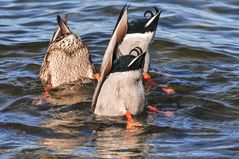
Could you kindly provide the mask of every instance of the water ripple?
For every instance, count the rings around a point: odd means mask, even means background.
[[[93,117],[90,108],[90,101],[83,102],[71,105],[55,106],[50,105],[36,106],[32,104],[32,100],[41,97],[42,87],[38,77],[39,71],[48,43],[57,24],[56,15],[69,14],[69,24],[87,45],[90,51],[92,59],[99,70],[102,58],[117,19],[117,15],[125,3],[124,1],[114,0],[101,1],[91,0],[83,2],[73,1],[51,1],[1,0],[0,5],[1,12],[0,19],[0,106],[0,158],[75,158],[79,157],[86,158],[186,158],[237,158],[238,147],[239,107],[239,94],[238,85],[239,71],[238,42],[239,28],[238,7],[239,3],[235,0],[222,1],[187,1],[149,0],[145,1],[139,0],[130,3],[129,14],[129,19],[142,18],[144,11],[155,6],[163,10],[154,42],[150,46],[150,51],[152,61],[150,73],[158,84],[171,86],[176,90],[176,95],[167,95],[161,90],[146,83],[147,97],[147,103],[163,110],[169,110],[175,113],[174,117],[168,118],[161,114],[149,111],[135,118],[144,125],[132,132],[126,129],[126,124],[123,118],[110,119],[106,118],[100,119]]]

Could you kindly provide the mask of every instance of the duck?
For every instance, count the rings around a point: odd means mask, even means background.
[[[81,39],[81,38],[74,33],[67,23],[68,19],[67,15],[62,19],[58,14],[57,16],[58,26],[53,35],[50,41],[44,58],[40,70],[39,77],[41,81],[44,88],[44,95],[48,96],[51,89],[60,87],[68,84],[69,85],[75,84],[80,85],[84,84],[95,83],[97,73],[95,68],[90,57],[89,51],[86,45]]]
[[[126,116],[127,122],[132,124],[133,122],[136,126],[141,125],[133,119],[132,116],[142,113],[144,109],[145,100],[144,85],[143,87],[142,73],[144,65],[146,53],[139,47],[136,47],[131,50],[123,55],[118,57],[116,56],[118,47],[123,41],[128,29],[127,20],[127,10],[125,10],[119,17],[114,30],[111,38],[105,52],[103,59],[101,74],[100,78],[95,90],[92,101],[92,105],[91,105],[93,113],[97,116],[109,116],[113,117],[120,116]]]
[[[156,33],[159,20],[162,10],[160,10],[156,7],[153,7],[153,10],[146,10],[144,13],[144,18],[132,20],[129,23],[127,18],[127,31],[122,42],[121,42],[117,48],[116,57],[119,57],[126,54],[131,52],[129,51],[136,47],[140,47],[143,51],[141,52],[146,52],[145,60],[144,64],[143,73],[143,79],[149,83],[150,85],[157,86],[162,91],[169,95],[175,94],[175,90],[171,87],[173,86],[158,85],[156,81],[152,78],[150,74],[148,73],[150,68],[150,59],[149,46],[153,41]],[[118,20],[119,21],[120,16],[124,14],[126,12],[128,12],[129,5],[125,4],[125,5],[122,9],[119,15]],[[102,63],[103,65],[104,61],[104,59]]]
[[[116,59],[113,63],[112,68],[109,74],[103,83],[98,96],[96,104],[93,108],[95,114],[102,116],[124,116],[127,112],[133,115],[137,115],[141,113],[144,109],[145,97],[143,82],[142,77],[142,71],[146,52],[137,56],[131,55],[124,55]]]
[[[126,54],[130,53],[131,50],[137,47],[139,47],[143,50],[142,53],[146,52],[145,60],[144,65],[143,72],[143,76],[145,80],[152,80],[152,79],[148,72],[149,71],[150,63],[150,55],[148,49],[150,44],[153,40],[155,36],[159,20],[160,15],[162,11],[160,10],[156,7],[154,7],[155,13],[155,14],[150,10],[145,11],[144,16],[146,18],[133,20],[129,22],[127,18],[127,30],[122,42],[119,45],[115,54],[116,58]],[[129,5],[126,4],[122,9],[119,15],[118,21],[121,16],[127,12],[128,14],[128,11]],[[101,67],[101,73],[103,68],[104,67]]]

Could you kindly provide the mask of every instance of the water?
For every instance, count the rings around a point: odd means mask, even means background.
[[[41,106],[35,106],[31,104],[32,100],[39,96],[42,91],[41,83],[38,79],[39,68],[43,59],[48,42],[56,26],[56,15],[69,13],[69,24],[76,33],[83,39],[90,49],[93,60],[99,67],[105,49],[115,24],[119,11],[125,3],[124,1],[98,1],[94,0],[84,1],[51,1],[1,0],[0,9],[0,90],[0,158],[52,158],[56,157],[67,158],[145,158],[239,158],[239,81],[239,43],[238,39],[239,33],[239,4],[238,0],[216,1],[207,1],[199,0],[191,2],[187,1],[148,0],[147,2],[137,0],[131,3],[129,19],[141,18],[145,10],[154,6],[163,9],[154,43],[150,47],[150,52],[152,56],[152,64],[150,72],[158,84],[172,85],[177,93],[171,96],[163,93],[157,89],[152,89],[147,96],[148,104],[153,105],[160,109],[173,111],[176,115],[171,118],[166,117],[161,114],[149,112],[137,117],[138,121],[142,122],[144,126],[132,132],[126,129],[125,119],[108,119],[96,120],[90,109],[90,102],[84,102],[72,105],[56,106],[45,105]]]

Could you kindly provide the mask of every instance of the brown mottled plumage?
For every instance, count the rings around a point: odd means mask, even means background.
[[[86,46],[82,41],[67,25],[67,17],[65,17],[63,21],[60,17],[61,16],[57,16],[57,20],[59,26],[53,35],[48,48],[40,70],[40,78],[44,87],[48,87],[53,88],[68,84],[94,83],[94,77],[95,69],[93,64],[91,62],[88,50]]]

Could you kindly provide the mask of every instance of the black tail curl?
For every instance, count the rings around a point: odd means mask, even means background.
[[[152,7],[154,8],[156,13],[155,14],[150,10],[146,10],[144,14],[144,17],[147,19],[149,19],[153,17],[153,16],[159,12],[158,8],[156,7]],[[150,16],[151,17],[147,18],[147,14],[150,14]]]
[[[130,51],[129,55],[130,55],[134,52],[138,53],[137,54],[137,56],[143,53],[143,51],[140,47],[136,47]]]

